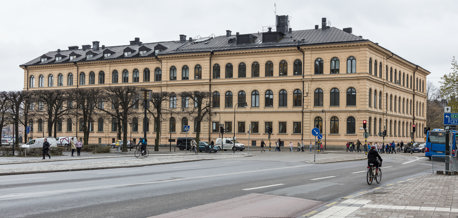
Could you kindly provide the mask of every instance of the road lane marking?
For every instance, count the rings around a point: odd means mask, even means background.
[[[314,181],[319,180],[331,178],[337,177],[335,176],[328,176],[326,177],[322,177],[311,179],[310,180]]]
[[[384,167],[383,168],[383,169],[390,168],[394,166],[386,166]]]
[[[416,159],[402,163],[403,165],[408,164],[419,160],[422,158],[416,157],[414,158]]]
[[[338,203],[339,202],[333,202],[328,204],[325,206],[329,207],[334,205]]]
[[[363,173],[367,171],[364,170],[362,171],[351,172],[354,174]]]
[[[281,184],[276,184],[264,186],[255,187],[251,188],[241,189],[245,191],[254,190],[266,188],[280,186],[285,185],[283,184],[279,183]]]

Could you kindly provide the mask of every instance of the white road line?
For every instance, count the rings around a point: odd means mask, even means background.
[[[422,158],[416,157],[414,158],[416,159],[402,163],[403,165],[408,164],[419,160]]]
[[[309,180],[313,180],[312,181],[325,179],[337,177],[335,176],[326,176],[328,177],[323,177],[311,179]]]
[[[363,173],[367,171],[365,170],[361,171],[351,172],[354,174]]]
[[[285,185],[283,184],[274,184],[272,185],[262,186],[250,188],[242,189],[242,190],[246,191],[260,189],[272,187]]]
[[[386,167],[382,167],[382,169],[390,168],[394,166],[384,166]]]

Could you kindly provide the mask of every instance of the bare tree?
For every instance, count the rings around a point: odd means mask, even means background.
[[[122,137],[123,141],[122,150],[123,152],[127,152],[127,137],[128,123],[129,115],[132,109],[137,105],[139,101],[138,96],[138,89],[135,87],[109,87],[105,89],[105,95],[104,99],[109,100],[112,104],[112,108],[111,110],[104,108],[98,108],[109,115],[113,118],[118,120],[118,127],[122,128]]]
[[[1,92],[0,95],[0,130],[2,130],[7,124],[11,122],[11,118],[9,112],[11,111],[10,107],[11,108],[8,100],[8,96],[7,92]],[[3,137],[2,132],[3,131],[0,131],[0,142]]]
[[[63,107],[63,105],[66,100],[68,96],[66,91],[60,90],[41,90],[37,91],[34,91],[35,98],[40,102],[42,102],[46,105],[46,109],[45,114],[47,120],[48,136],[51,137],[53,132],[55,138],[57,135],[57,128],[55,128],[57,121],[63,117],[67,113],[68,109]],[[52,131],[54,126],[54,132]]]
[[[19,131],[19,124],[21,121],[21,112],[23,108],[23,103],[26,97],[27,93],[24,91],[11,91],[6,94],[9,103],[12,121],[14,127],[15,137],[13,149],[13,156],[14,154],[15,148],[19,147],[18,146],[19,138],[18,129]]]
[[[183,92],[180,94],[182,97],[191,99],[192,102],[194,106],[192,110],[187,111],[194,119],[194,120],[196,127],[196,141],[198,144],[200,140],[201,124],[201,123],[204,119],[206,115],[210,113],[210,93],[208,92],[195,91],[193,92]]]
[[[431,128],[441,128],[443,125],[443,115],[442,117],[443,107],[440,101],[440,94],[438,89],[434,86],[432,82],[428,82],[426,92],[427,90],[427,107],[426,120],[427,118],[426,126],[430,127]]]
[[[90,129],[95,127],[93,125],[94,121],[93,116],[97,107],[98,102],[101,101],[101,90],[96,88],[90,89],[77,89],[72,95],[76,101],[77,105],[77,109],[78,119],[81,115],[81,120],[80,124],[84,135],[83,140],[84,145],[88,145],[89,136],[92,129]]]
[[[148,112],[153,116],[154,120],[154,126],[156,134],[154,151],[159,151],[159,147],[161,132],[161,128],[162,116],[163,112],[164,112],[162,107],[163,103],[167,101],[170,95],[168,92],[160,92],[156,93],[151,93],[151,100],[150,100],[154,108],[150,108],[148,105],[147,108]]]

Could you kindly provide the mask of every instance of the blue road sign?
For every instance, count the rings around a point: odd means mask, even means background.
[[[320,140],[323,138],[322,134],[320,134],[316,137]]]
[[[444,113],[444,125],[458,125],[458,113]]]
[[[190,130],[190,126],[189,125],[185,125],[184,128],[184,132],[188,132]]]
[[[30,130],[30,126],[27,126],[26,129],[26,134],[29,134]]]
[[[318,128],[314,128],[313,130],[312,128],[312,135],[314,136],[318,136],[320,134],[320,130]]]

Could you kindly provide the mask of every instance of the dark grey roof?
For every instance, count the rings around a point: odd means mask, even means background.
[[[262,33],[252,33],[255,38],[254,43],[241,44],[237,44],[236,39],[237,35],[225,36],[227,35],[208,38],[203,38],[195,40],[182,42],[178,41],[172,41],[149,43],[144,43],[140,45],[132,45],[110,46],[96,50],[92,49],[80,49],[55,51],[51,51],[24,64],[21,66],[42,65],[58,63],[66,63],[102,60],[107,60],[124,58],[150,57],[156,55],[164,55],[186,53],[237,50],[253,49],[279,47],[288,47],[292,46],[337,43],[355,42],[367,40],[334,27],[330,27],[326,29],[299,30],[286,33],[278,42],[262,43]],[[151,49],[145,53],[140,54],[138,48],[145,47]],[[57,62],[55,58],[58,53],[66,57]],[[127,56],[123,55],[126,48],[132,49],[131,54]],[[94,54],[92,58],[86,58],[86,54],[91,50]],[[70,61],[70,53],[78,54],[79,56]],[[42,63],[40,58],[44,56],[49,57],[47,61]],[[102,55],[111,50],[112,54],[107,57]]]

